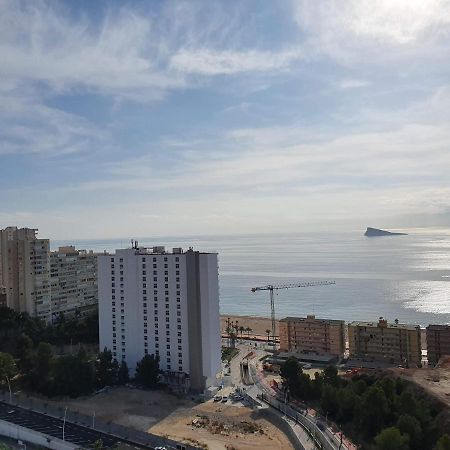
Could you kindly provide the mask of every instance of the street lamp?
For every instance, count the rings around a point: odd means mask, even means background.
[[[5,374],[8,385],[9,391],[9,403],[12,404],[12,393],[10,383],[9,377],[6,375]]]
[[[66,418],[67,410],[68,408],[66,407],[65,409],[63,422],[62,433],[62,439],[64,442],[65,438],[65,428]]]

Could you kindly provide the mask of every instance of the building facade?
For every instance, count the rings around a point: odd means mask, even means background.
[[[349,349],[350,357],[372,362],[373,361],[382,362],[388,364],[403,365],[411,367],[415,367],[421,364],[421,331],[419,326],[394,323],[389,323],[382,318],[377,322],[353,322],[348,325],[348,329]]]
[[[38,239],[36,229],[9,227],[0,231],[0,283],[6,290],[6,305],[18,312],[26,312],[33,316],[48,318],[51,310],[50,275],[50,262],[49,239]]]
[[[219,310],[218,262],[216,253],[201,253],[190,249],[185,252],[179,248],[167,253],[163,247],[118,249],[115,254],[98,255],[99,318],[100,348],[109,348],[117,360],[125,360],[133,374],[137,364],[146,354],[159,355],[160,369],[164,372],[166,380],[174,380],[194,391],[199,392],[217,383],[216,377],[221,368],[221,348]]]
[[[0,286],[0,307],[6,307],[7,305],[6,287],[1,285]]]
[[[429,325],[426,329],[427,352],[428,364],[430,366],[435,366],[439,361],[441,357],[446,356],[450,356],[450,325]]]
[[[345,322],[340,320],[316,319],[314,315],[309,315],[305,318],[297,317],[290,317],[280,320],[279,325],[280,347],[280,352],[313,353],[323,355],[327,354],[343,358],[345,351]]]
[[[98,300],[97,271],[97,255],[91,251],[78,250],[73,246],[67,246],[65,247],[59,247],[57,251],[51,252],[50,259],[51,291],[51,311],[53,319],[62,313],[66,315],[84,315],[89,313],[97,308]]]

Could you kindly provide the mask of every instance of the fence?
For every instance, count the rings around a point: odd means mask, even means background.
[[[77,411],[67,409],[66,413],[64,407],[58,407],[48,404],[43,400],[16,393],[11,395],[12,404],[26,409],[56,418],[63,419],[65,414],[66,421],[75,424],[114,436],[119,440],[133,444],[137,444],[142,446],[153,447],[163,446],[169,449],[184,450],[198,450],[198,447],[187,444],[181,444],[173,440],[127,427],[121,425],[116,423],[104,421],[96,417],[83,414]],[[4,402],[9,402],[10,398],[10,394],[4,391],[0,391],[0,399]]]

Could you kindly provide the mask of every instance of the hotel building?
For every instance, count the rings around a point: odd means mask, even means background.
[[[414,367],[418,366],[421,362],[421,331],[419,326],[394,323],[389,323],[382,318],[377,322],[351,322],[348,326],[349,349],[350,357],[360,359],[366,361],[376,361],[391,364],[399,364]]]
[[[427,352],[428,364],[430,366],[435,366],[439,361],[441,357],[446,356],[450,356],[450,325],[429,325],[426,329]]]
[[[316,319],[314,315],[309,315],[305,318],[297,317],[289,317],[280,320],[279,325],[280,347],[280,351],[285,352],[308,353],[314,353],[320,355],[331,355],[335,356],[339,359],[344,356],[345,348],[345,322],[340,320]]]
[[[99,316],[100,348],[109,348],[117,360],[125,360],[133,375],[137,363],[147,354],[159,355],[160,369],[164,372],[166,381],[177,385],[181,389],[199,392],[217,383],[216,376],[221,368],[221,351],[219,309],[218,266],[217,253],[203,253],[190,249],[185,252],[180,248],[175,248],[170,252],[166,252],[164,247],[140,248],[118,249],[115,254],[98,255]]]

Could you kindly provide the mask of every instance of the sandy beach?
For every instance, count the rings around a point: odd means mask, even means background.
[[[271,319],[266,317],[252,316],[223,315],[222,315],[221,316],[221,330],[223,335],[226,334],[227,324],[227,320],[230,319],[231,323],[235,325],[237,321],[239,327],[243,326],[245,328],[251,328],[250,336],[255,337],[259,337],[267,339],[267,335],[266,330],[271,330]],[[276,322],[276,335],[278,335],[278,319]],[[243,337],[247,336],[247,332],[243,332]]]

